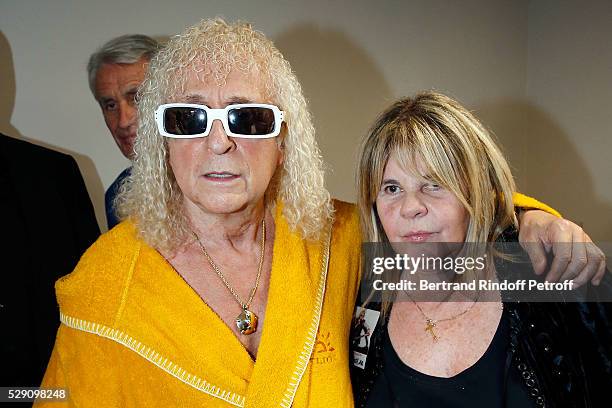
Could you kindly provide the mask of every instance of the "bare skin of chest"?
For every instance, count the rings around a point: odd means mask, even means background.
[[[453,377],[475,364],[484,354],[488,348],[494,336],[500,321],[502,312],[501,303],[493,302],[488,303],[478,302],[467,312],[459,318],[447,321],[440,322],[434,327],[427,330],[426,320],[412,302],[398,302],[392,307],[388,328],[390,338],[393,346],[403,363],[416,370],[428,375],[445,378]],[[464,303],[445,304],[441,312],[453,316],[452,310],[462,311],[469,306]],[[435,333],[437,340],[432,339]]]
[[[249,308],[258,318],[257,330],[249,335],[241,334],[236,325],[236,318],[242,311],[241,307],[237,301],[208,262],[197,244],[191,245],[183,251],[168,260],[186,282],[219,317],[242,344],[251,356],[255,360],[263,329],[268,293],[271,268],[273,247],[272,242],[267,242],[259,285]],[[255,285],[260,253],[245,254],[239,253],[230,247],[222,251],[215,251],[208,249],[209,254],[223,274],[230,285],[243,302],[247,302],[252,289]]]

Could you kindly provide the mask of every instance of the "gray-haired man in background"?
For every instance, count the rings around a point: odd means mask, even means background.
[[[161,46],[157,41],[145,35],[124,35],[110,40],[91,55],[87,66],[89,86],[102,111],[107,126],[123,155],[131,161],[133,154],[133,144],[136,136],[137,126],[137,112],[134,101],[137,90],[144,78],[148,63]],[[119,221],[113,206],[114,199],[121,181],[130,174],[131,166],[118,176],[105,193],[105,204],[108,228],[113,228]]]

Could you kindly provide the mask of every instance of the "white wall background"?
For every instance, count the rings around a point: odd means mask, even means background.
[[[527,86],[527,98],[530,110],[526,116],[526,136],[530,142],[526,171],[534,175],[523,179],[524,188],[555,204],[559,210],[576,220],[584,222],[585,227],[596,239],[612,241],[612,1],[570,1],[538,0],[529,3],[529,28]]]
[[[329,165],[328,184],[334,195],[347,200],[354,200],[354,160],[357,144],[379,111],[395,98],[432,88],[451,94],[473,110],[499,138],[513,166],[521,189],[553,204],[568,217],[582,223],[596,240],[612,240],[612,133],[610,102],[612,95],[612,1],[537,1],[445,0],[416,1],[326,0],[297,1],[249,0],[217,1],[191,0],[141,1],[2,0],[0,7],[0,131],[72,154],[78,160],[96,209],[99,222],[104,227],[103,191],[127,164],[113,142],[87,85],[85,66],[89,54],[108,39],[126,33],[141,33],[156,37],[169,37],[202,18],[218,16],[249,21],[272,38],[293,66],[310,101],[321,147]]]

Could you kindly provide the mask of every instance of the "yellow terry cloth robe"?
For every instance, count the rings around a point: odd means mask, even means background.
[[[308,243],[290,231],[279,206],[275,218],[276,229],[267,308],[256,364],[236,336],[240,333],[226,325],[183,280],[159,253],[137,238],[133,224],[125,222],[101,237],[86,253],[73,273],[57,281],[56,288],[62,322],[42,387],[66,387],[70,396],[66,406],[87,407],[232,407],[353,407],[348,368],[348,333],[358,284],[361,240],[356,209],[353,205],[335,201],[336,217],[330,242]],[[59,402],[48,406],[62,406]]]
[[[86,253],[73,273],[59,280],[56,287],[62,322],[42,386],[46,388],[67,388],[69,400],[63,403],[38,402],[37,406],[114,407],[230,407],[353,407],[348,366],[348,335],[358,285],[361,240],[356,209],[353,205],[335,201],[336,216],[330,240],[309,244],[290,231],[278,205],[275,217],[276,231],[267,308],[256,364],[228,326],[196,294],[158,252],[137,238],[133,224],[125,222],[101,237]],[[530,198],[517,194],[514,202],[520,206],[555,211]]]

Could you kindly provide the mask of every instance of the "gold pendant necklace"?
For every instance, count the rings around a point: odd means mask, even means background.
[[[255,285],[251,291],[247,303],[243,302],[239,296],[229,283],[221,271],[209,255],[196,233],[192,231],[192,232],[204,255],[212,268],[242,308],[241,312],[236,318],[236,324],[239,331],[243,334],[248,335],[254,333],[257,329],[258,317],[253,311],[249,310],[250,305],[253,299],[259,284],[263,264],[265,249],[265,219],[262,219],[262,226],[261,251]]]
[[[425,331],[429,331],[431,335],[434,342],[438,341],[440,339],[439,338],[436,334],[433,329],[436,327],[436,321],[432,319],[426,317],[426,324]]]
[[[424,331],[430,333],[434,342],[437,342],[440,338],[434,330],[437,326],[437,324],[441,322],[453,320],[465,314],[472,309],[477,302],[480,294],[480,291],[477,297],[469,307],[456,315],[447,318],[439,319],[433,319],[425,314],[419,304],[412,299],[408,292],[404,291],[408,297],[417,308],[425,320],[425,326]]]

